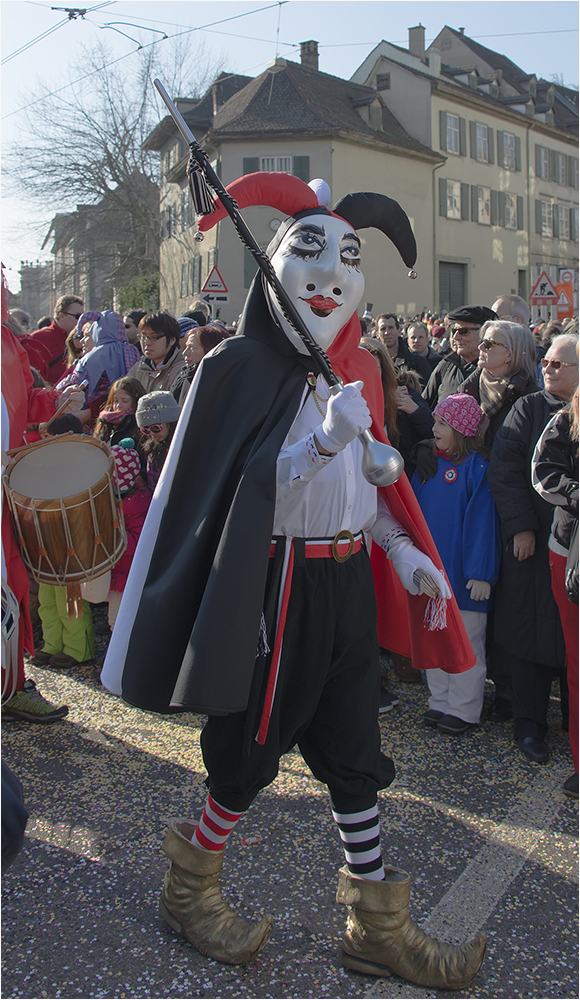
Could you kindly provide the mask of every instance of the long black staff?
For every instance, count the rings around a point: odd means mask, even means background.
[[[225,187],[211,165],[207,156],[159,80],[155,79],[154,84],[183,137],[189,146],[190,156],[187,170],[195,209],[198,214],[210,214],[214,209],[206,183],[213,189],[230,217],[241,240],[250,251],[277,298],[284,315],[306,346],[318,369],[329,385],[333,395],[340,391],[342,384],[333,371],[329,358],[312,336],[280,281],[273,268],[270,260],[257,242],[240,213],[239,207]],[[358,435],[363,445],[362,472],[366,479],[375,486],[387,486],[397,481],[404,468],[403,458],[396,449],[377,441],[368,429]]]

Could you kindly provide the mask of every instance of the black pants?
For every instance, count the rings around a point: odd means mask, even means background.
[[[262,745],[247,737],[248,712],[209,718],[200,740],[211,793],[223,806],[237,812],[246,811],[260,790],[276,779],[280,757],[297,745],[314,776],[328,786],[334,806],[342,813],[366,809],[375,804],[378,790],[387,786],[394,778],[393,762],[381,754],[378,723],[379,672],[374,583],[368,555],[364,548],[341,565],[333,559],[305,559],[303,544],[295,540],[295,564],[284,637],[279,677],[266,742]],[[275,636],[268,634],[269,646],[273,646]]]
[[[565,671],[557,670],[510,655],[510,667],[513,691],[514,739],[530,736],[543,740],[548,732],[547,718],[552,682],[555,673],[559,678],[563,729],[567,730],[568,720],[568,692]]]

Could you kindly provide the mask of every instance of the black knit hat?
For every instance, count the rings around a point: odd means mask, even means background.
[[[495,320],[498,318],[496,313],[489,307],[477,305],[471,306],[463,306],[448,313],[447,316],[448,321],[452,323],[466,323],[481,325],[490,320]]]

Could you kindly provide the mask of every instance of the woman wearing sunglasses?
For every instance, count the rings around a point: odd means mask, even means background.
[[[491,448],[495,435],[516,400],[523,396],[537,391],[535,343],[529,329],[512,322],[491,320],[482,326],[479,335],[479,356],[477,369],[463,382],[458,391],[472,395],[481,407],[487,420],[482,423],[481,433],[485,434],[484,440],[486,447]]]
[[[553,673],[559,676],[563,727],[567,726],[567,688],[564,670],[566,654],[559,614],[552,592],[548,545],[553,515],[553,507],[534,491],[531,479],[531,462],[535,447],[548,421],[571,400],[578,382],[577,336],[561,335],[554,340],[541,362],[544,375],[545,389],[518,399],[497,434],[490,457],[489,480],[501,521],[503,548],[502,568],[496,589],[494,658],[502,662],[511,675],[515,742],[527,759],[544,764],[550,757],[545,739],[548,731],[547,716]]]
[[[137,403],[136,417],[137,423],[144,438],[143,451],[147,457],[147,481],[152,493],[156,486],[166,459],[180,413],[180,407],[170,391],[154,391],[142,396]]]

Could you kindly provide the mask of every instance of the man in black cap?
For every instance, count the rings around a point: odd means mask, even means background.
[[[488,307],[477,305],[473,306],[462,306],[448,314],[448,329],[450,337],[451,350],[434,369],[422,394],[433,411],[439,401],[458,391],[459,387],[477,367],[479,352],[479,331],[483,324],[489,320],[497,319],[496,313]]]

